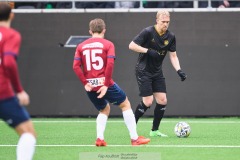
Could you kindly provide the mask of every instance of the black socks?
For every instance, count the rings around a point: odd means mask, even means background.
[[[164,115],[165,109],[166,109],[166,105],[157,104],[156,102],[156,106],[154,110],[154,117],[153,122],[152,131],[158,130],[160,125],[160,123]],[[136,123],[138,122],[139,118],[143,116],[147,109],[151,107],[147,107],[143,102],[142,100],[139,105],[137,107],[135,111],[135,117]]]
[[[166,105],[157,104],[156,102],[156,106],[154,112],[154,117],[153,122],[152,131],[155,131],[159,129],[160,122],[163,117],[166,107],[165,107]]]
[[[151,107],[147,107],[143,102],[142,100],[139,105],[137,107],[135,111],[135,116],[136,124],[141,116],[142,117],[145,112],[148,108],[149,108]]]

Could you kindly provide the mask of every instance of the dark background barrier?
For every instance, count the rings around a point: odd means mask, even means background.
[[[16,13],[13,27],[22,33],[22,40],[21,54],[19,58],[19,63],[21,79],[26,90],[31,95],[31,104],[28,109],[32,116],[94,116],[98,113],[86,96],[83,86],[75,75],[72,69],[72,65],[75,48],[62,48],[58,47],[58,42],[65,42],[70,35],[88,35],[88,24],[90,20],[99,17],[105,20],[107,27],[106,38],[115,43],[117,59],[115,64],[114,79],[126,92],[130,100],[134,110],[141,99],[138,95],[138,89],[135,77],[134,70],[138,54],[133,52],[128,49],[128,45],[135,35],[147,26],[155,24],[155,13],[33,13],[29,14],[25,13]],[[187,73],[188,78],[185,82],[181,82],[177,74],[171,65],[168,55],[166,56],[163,69],[166,78],[168,94],[168,104],[166,112],[166,116],[240,116],[240,75],[239,71],[240,65],[239,61],[240,59],[239,49],[240,39],[240,20],[238,12],[213,12],[209,13],[203,12],[173,12],[171,16],[170,30],[176,34],[177,40],[177,51],[180,61],[182,69]],[[117,116],[121,115],[120,109],[112,105],[111,116]],[[145,114],[152,115],[154,106]]]

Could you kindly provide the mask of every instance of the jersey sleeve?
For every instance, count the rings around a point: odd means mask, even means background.
[[[110,43],[107,53],[107,57],[110,58],[115,58],[115,47],[113,43]]]
[[[112,77],[114,67],[115,53],[115,48],[113,43],[110,43],[109,50],[108,48],[107,55],[107,62],[105,72],[105,80],[104,85],[108,87],[109,87]]]
[[[3,48],[3,53],[8,55],[12,55],[16,57],[18,56],[21,42],[21,37],[19,33],[17,32],[15,32],[11,34],[7,39]]]
[[[73,69],[75,73],[79,79],[83,84],[84,86],[89,82],[85,79],[87,78],[85,77],[81,67],[82,63],[81,65],[81,57],[78,50],[79,46],[76,50],[73,63]]]
[[[146,43],[148,35],[148,33],[147,29],[143,29],[133,40],[133,42],[141,46]]]
[[[6,72],[10,80],[14,90],[18,93],[22,91],[23,89],[23,88],[20,81],[18,69],[17,62],[16,62],[18,54],[19,54],[19,50],[21,41],[21,37],[19,33],[16,32],[15,34],[11,34],[9,38],[7,40],[6,38],[5,44],[3,47],[3,54],[4,56],[3,61],[5,69]]]
[[[171,52],[175,52],[176,50],[176,39],[174,35],[173,38],[170,48],[169,46],[169,51]]]

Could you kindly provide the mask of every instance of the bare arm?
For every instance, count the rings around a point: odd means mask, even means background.
[[[181,81],[184,81],[187,77],[187,75],[182,71],[180,66],[179,59],[178,59],[176,51],[174,52],[170,52],[169,56],[170,54],[170,60],[174,68],[177,72],[181,79]]]
[[[170,62],[171,60],[172,65],[176,71],[180,70],[181,69],[178,57],[176,51],[174,52],[169,52]]]
[[[129,49],[136,52],[141,53],[146,53],[148,49],[141,46],[140,46],[134,42],[132,41],[129,45]]]

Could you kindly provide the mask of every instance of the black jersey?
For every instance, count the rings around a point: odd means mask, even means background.
[[[174,33],[172,33],[168,29],[164,35],[160,36],[153,25],[142,30],[132,41],[139,45],[146,48],[155,50],[159,52],[160,54],[159,58],[154,58],[144,53],[140,53],[136,67],[137,70],[143,70],[147,71],[151,73],[162,72],[162,63],[168,51],[172,52],[176,51],[176,42]]]

